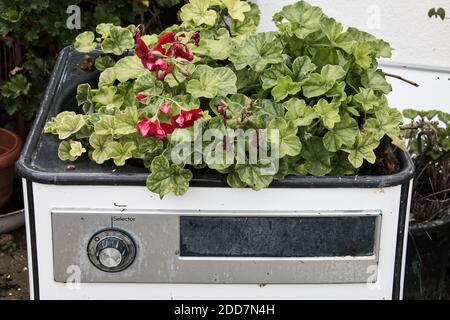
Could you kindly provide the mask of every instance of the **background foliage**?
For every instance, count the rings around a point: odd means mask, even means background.
[[[60,0],[56,1],[44,0],[0,0],[0,38],[8,46],[18,44],[22,47],[23,55],[22,64],[11,70],[8,79],[0,79],[0,126],[5,126],[7,121],[16,118],[32,119],[47,84],[47,80],[52,69],[59,50],[63,47],[71,44],[76,36],[81,32],[87,30],[95,30],[96,25],[103,22],[111,22],[121,25],[127,25],[131,23],[142,24],[146,31],[157,31],[168,25],[175,23],[178,7],[168,8],[180,4],[185,0],[160,0],[152,1],[134,0]],[[68,5],[78,5],[81,10],[81,30],[71,30],[67,28],[66,21],[71,13],[67,13]]]

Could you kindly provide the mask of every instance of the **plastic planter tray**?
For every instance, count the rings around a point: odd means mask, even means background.
[[[148,172],[142,168],[131,166],[116,168],[112,164],[98,165],[82,158],[71,167],[57,157],[58,140],[42,133],[45,122],[62,110],[77,110],[75,96],[77,85],[85,82],[96,83],[98,72],[85,72],[78,69],[84,57],[68,46],[60,54],[35,123],[17,166],[24,183],[31,291],[34,298],[83,299],[133,298],[190,299],[401,299],[406,240],[410,184],[414,171],[412,162],[408,155],[401,153],[401,171],[393,175],[382,176],[328,177],[288,177],[258,192],[247,189],[228,188],[221,175],[195,175],[188,192],[184,197],[167,196],[162,200],[144,187]]]

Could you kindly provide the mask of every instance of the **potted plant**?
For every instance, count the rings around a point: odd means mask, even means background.
[[[182,215],[214,215],[238,213],[256,218],[263,214],[276,220],[258,220],[266,226],[277,225],[273,230],[292,229],[284,218],[288,215],[301,219],[306,217],[332,217],[329,233],[344,246],[332,251],[334,240],[307,239],[301,242],[312,246],[281,248],[267,244],[257,247],[261,256],[291,257],[297,254],[339,256],[336,260],[324,259],[291,264],[292,273],[262,272],[269,264],[236,258],[225,274],[221,259],[201,273],[191,271],[188,276],[163,269],[156,275],[149,269],[142,282],[245,283],[340,283],[351,284],[352,288],[346,297],[401,298],[401,277],[409,183],[414,169],[400,139],[401,112],[389,107],[386,95],[391,89],[376,59],[392,55],[389,44],[355,28],[344,29],[340,23],[303,1],[287,6],[273,16],[278,32],[255,33],[259,18],[258,5],[236,0],[192,0],[180,9],[181,24],[172,26],[160,34],[142,35],[139,28],[132,25],[125,28],[111,24],[101,24],[94,32],[84,32],[75,39],[74,47],[62,51],[38,119],[17,167],[24,179],[29,206],[27,210],[31,230],[54,230],[29,239],[36,244],[35,260],[50,264],[39,268],[54,275],[32,275],[41,285],[35,294],[48,297],[64,278],[68,263],[90,267],[90,261],[103,271],[109,270],[99,262],[92,250],[87,258],[64,244],[87,240],[66,229],[89,216],[63,208],[78,208],[82,199],[83,208],[100,207],[127,213],[151,208],[173,213],[180,220],[172,230],[161,226],[157,222],[135,225],[153,232],[127,230],[126,243],[134,237],[137,248],[128,251],[142,254],[120,268],[135,268],[134,281],[140,282],[139,273],[155,261],[166,261],[167,257],[150,257],[155,251],[147,252],[149,241],[140,240],[144,234],[158,234],[155,239],[166,239],[161,245],[179,244],[200,235],[211,236],[211,230],[198,225],[199,221]],[[228,231],[241,230],[232,240],[218,243],[219,235],[201,243],[210,245],[202,254],[233,255],[227,245],[239,239],[242,229],[257,227],[245,218],[232,220]],[[95,57],[96,72],[87,73],[77,69],[85,52]],[[156,251],[174,253],[173,257],[198,254],[191,242],[177,248]],[[327,235],[321,221],[310,225],[316,232],[298,232],[308,237]],[[68,259],[52,259],[47,250],[53,240],[54,255],[67,254]],[[86,281],[99,281],[103,275],[92,269]],[[270,233],[256,232],[249,241],[263,241]],[[190,236],[177,238],[178,225],[183,225]],[[100,226],[86,223],[87,233],[101,231]],[[353,222],[341,228],[334,224],[349,219]],[[345,288],[337,285],[334,298]],[[152,219],[152,214],[142,214],[142,218]],[[95,296],[88,288],[83,294]],[[372,288],[366,282],[381,284]],[[275,286],[266,292],[282,290]],[[118,276],[113,281],[128,281]],[[246,278],[238,272],[246,269]],[[257,272],[253,264],[263,267]],[[151,193],[144,193],[144,184]],[[322,286],[316,288],[325,295]],[[289,244],[290,240],[276,242]]]
[[[405,136],[409,141],[410,152],[415,159],[416,169],[416,174],[413,187],[409,233],[405,287],[405,297],[416,299],[445,299],[448,294],[446,276],[450,246],[450,114],[438,110],[420,111],[409,109],[404,111],[404,116],[411,121],[403,126]]]

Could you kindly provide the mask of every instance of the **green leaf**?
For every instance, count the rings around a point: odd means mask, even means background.
[[[287,67],[285,63],[281,63],[279,64],[273,65],[269,68],[263,71],[263,72],[261,76],[262,83],[263,81],[262,88],[265,90],[272,88],[276,86],[278,82],[278,79],[283,77],[286,76],[290,76],[292,79],[294,76],[291,70]]]
[[[142,64],[140,60],[137,56],[127,56],[118,61],[113,67],[106,69],[101,73],[99,81],[99,86],[108,85],[113,84],[116,79],[121,82],[125,82],[131,79],[136,79],[142,75],[150,72]]]
[[[311,73],[316,70],[317,66],[311,62],[310,58],[307,56],[300,56],[302,57],[297,57],[294,61],[292,65],[293,73],[293,80],[299,82],[297,81],[302,81]]]
[[[347,53],[350,53],[354,44],[354,41],[351,35],[343,32],[343,28],[342,24],[337,22],[331,18],[325,18],[327,19],[322,19],[321,24],[321,28],[326,37],[328,41],[330,46],[334,48],[339,48],[343,50]]]
[[[152,73],[148,72],[149,73],[145,73],[138,77],[134,85],[133,89],[135,93],[139,93],[142,92],[147,95],[157,96],[161,94],[163,91],[164,87],[162,82],[158,81],[154,75]]]
[[[389,94],[392,90],[392,86],[386,81],[384,74],[383,76],[381,69],[380,71],[374,70],[367,70],[367,72],[363,74],[361,80],[364,87],[373,89],[375,91],[379,91],[385,94]]]
[[[344,146],[350,146],[354,145],[357,134],[358,136],[359,129],[357,121],[353,118],[348,115],[344,115],[346,116],[341,117],[341,121],[336,124],[333,129],[327,132],[323,138],[323,142],[326,149],[331,152],[335,152],[339,150]]]
[[[89,144],[94,148],[94,150],[92,154],[92,159],[98,164],[102,164],[106,161],[110,159],[111,159],[110,152],[108,148],[109,143],[113,141],[112,137],[108,135],[99,135],[95,133],[90,136],[89,140]]]
[[[332,153],[326,150],[323,143],[322,138],[318,137],[311,137],[303,143],[301,155],[306,161],[305,166],[306,171],[310,174],[316,176],[323,176],[329,173],[332,169],[331,165],[331,161]]]
[[[302,144],[301,145],[300,139],[297,135],[298,130],[296,125],[292,122],[288,122],[282,118],[275,118],[270,122],[268,127],[270,131],[274,130],[278,131],[278,136],[276,140],[271,139],[271,132],[269,132],[269,141],[277,144],[279,148],[279,157],[282,158],[287,155],[290,156],[295,156],[300,153]]]
[[[303,1],[299,1],[294,4],[283,7],[280,13],[275,14],[273,20],[281,32],[286,32],[289,34],[295,34],[300,39],[305,39],[309,35],[319,30],[320,28],[320,23],[323,16],[322,10],[318,7],[314,7]],[[285,22],[286,19],[289,22]]]
[[[356,44],[353,48],[353,56],[354,54],[356,64],[360,66],[360,67],[364,69],[368,69],[370,68],[372,64],[373,58],[372,59],[373,50],[372,46],[368,43],[364,42],[361,42]]]
[[[102,106],[109,106],[115,108],[119,108],[123,103],[124,96],[117,94],[117,87],[111,86],[103,86],[99,89],[97,89],[91,90],[93,96],[92,101]]]
[[[350,148],[342,149],[349,154],[348,159],[352,165],[356,168],[360,168],[365,160],[373,164],[376,160],[376,156],[374,150],[379,146],[379,140],[373,137],[373,135],[367,132],[363,133],[364,132],[359,132],[356,138],[355,144]]]
[[[76,114],[72,112],[68,112],[58,119],[58,120],[55,124],[55,130],[60,140],[63,140],[68,138],[72,135],[76,133],[85,125],[85,121],[84,116],[80,114]]]
[[[82,106],[83,110],[86,114],[92,114],[94,111],[94,105],[92,99],[92,94],[90,85],[86,83],[87,84],[82,84],[78,85],[77,90],[76,98],[78,103],[78,106]]]
[[[151,163],[151,173],[147,180],[147,188],[152,192],[159,194],[161,198],[170,193],[180,196],[186,193],[189,187],[189,181],[193,178],[192,172],[174,164],[170,165],[169,161],[163,156],[156,156]]]
[[[94,42],[95,37],[94,33],[90,31],[86,31],[78,35],[75,39],[74,46],[77,51],[85,53],[88,53],[92,51],[96,48],[97,44],[97,43]]]
[[[251,9],[250,5],[247,2],[238,0],[220,0],[225,6],[228,11],[228,14],[232,17],[230,18],[235,19],[240,21],[244,21],[245,17],[245,13],[250,11]]]
[[[129,29],[115,26],[110,29],[109,37],[104,40],[101,45],[103,52],[108,53],[112,53],[116,55],[122,55],[126,49],[130,49],[134,47],[134,40],[133,35]]]
[[[234,37],[240,35],[248,35],[253,34],[257,31],[257,26],[254,21],[249,17],[245,17],[245,18],[242,22],[238,20],[232,20],[230,25],[230,29],[232,34]]]
[[[331,65],[325,65],[322,69],[320,74],[316,73],[310,74],[308,78],[303,82],[303,93],[307,98],[311,98],[319,96],[324,94],[334,87],[335,82],[344,78],[346,74],[345,70],[341,66]]]
[[[65,161],[69,160],[70,161],[74,161],[79,158],[82,154],[86,152],[86,150],[79,141],[65,140],[60,143],[58,149],[58,156],[61,160]]]
[[[360,89],[359,93],[353,96],[353,100],[356,104],[360,106],[363,111],[367,112],[375,108],[379,105],[379,100],[380,100],[375,94],[373,90],[374,89],[366,88],[360,88]]]
[[[212,99],[217,96],[224,96],[237,93],[236,82],[237,78],[234,72],[230,69],[226,67],[212,68],[205,65],[197,66],[197,71],[193,74],[193,79],[188,82],[186,89],[188,93],[192,94],[192,96],[196,98],[203,97]]]
[[[115,129],[114,116],[110,115],[105,115],[103,114],[99,116],[99,120],[94,124],[94,130],[97,135],[102,135],[113,136],[115,132]]]
[[[236,165],[236,171],[238,175],[240,180],[248,186],[252,188],[253,190],[258,191],[264,188],[268,187],[273,180],[273,175],[268,175],[264,174],[264,170],[268,165],[258,164],[246,164],[244,165],[240,164]]]
[[[276,86],[272,89],[271,93],[274,98],[276,101],[280,101],[287,97],[289,95],[294,95],[300,91],[301,89],[301,83],[295,82],[293,82],[291,77],[289,76],[285,76],[278,79]]]
[[[110,36],[111,32],[111,30],[114,26],[114,24],[110,23],[99,23],[96,28],[96,32],[102,36],[100,37],[104,39]]]
[[[374,138],[380,140],[386,134],[392,139],[398,138],[400,134],[400,125],[403,120],[403,118],[400,112],[394,109],[388,109],[386,110],[380,110],[375,113],[376,117],[367,119],[364,125],[364,129],[372,133]]]
[[[292,98],[283,104],[287,111],[285,115],[286,120],[290,120],[297,126],[308,126],[312,124],[313,120],[318,118],[319,116],[315,110],[310,106],[306,105],[305,101],[297,98]]]
[[[17,10],[13,9],[7,9],[7,10],[0,13],[0,18],[5,20],[11,23],[16,23],[20,21],[24,12],[22,11],[18,12]],[[0,9],[4,9],[2,8],[0,7]]]
[[[127,160],[133,157],[133,152],[136,148],[135,144],[132,142],[128,142],[124,144],[122,144],[119,142],[110,142],[107,146],[108,152],[110,156],[113,160],[116,166],[124,166]]]
[[[245,183],[239,178],[239,174],[237,172],[233,171],[227,175],[227,182],[230,187],[235,188],[242,188],[246,187],[246,183]]]
[[[114,119],[115,131],[114,133],[117,135],[126,135],[131,134],[136,132],[136,125],[139,120],[139,115],[136,106],[130,106],[132,107],[127,107],[124,111],[119,114],[116,114]]]
[[[233,62],[237,70],[240,70],[250,65],[251,69],[257,72],[263,71],[267,65],[280,63],[283,62],[283,58],[282,54],[283,48],[280,42],[273,31],[251,35],[244,41],[242,45],[234,49],[231,53],[229,60]]]
[[[217,13],[213,10],[208,9],[212,4],[212,0],[191,0],[190,2],[182,7],[180,16],[182,21],[194,27],[200,26],[204,24],[208,26],[212,26],[216,23]]]
[[[95,59],[95,66],[97,70],[102,71],[106,70],[105,69],[113,67],[115,65],[115,61],[109,56],[101,56]]]
[[[315,109],[315,110],[319,116],[320,119],[324,126],[328,129],[333,129],[335,124],[336,123],[340,121],[339,108],[339,104],[335,103],[329,103],[324,99],[320,99],[318,103],[316,104]]]
[[[198,51],[200,55],[204,55],[209,57],[215,60],[224,60],[228,58],[232,50],[231,39],[227,30],[225,29],[219,37],[218,39],[201,39],[200,43],[198,48],[194,48],[194,55]]]

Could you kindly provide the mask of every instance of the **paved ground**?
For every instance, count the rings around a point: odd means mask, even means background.
[[[25,229],[23,228],[8,234],[0,235],[0,299],[29,299],[28,282],[27,253],[26,248],[26,242]]]

